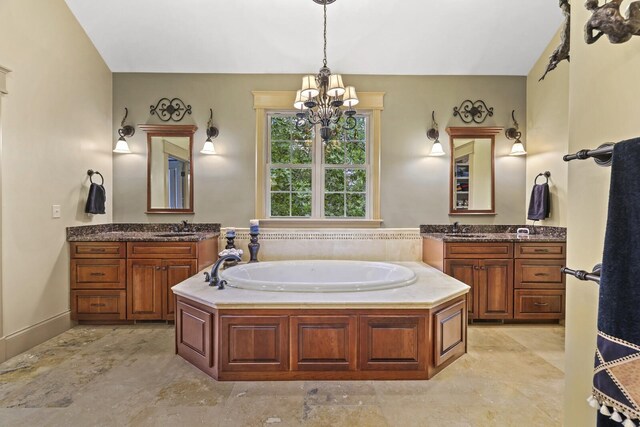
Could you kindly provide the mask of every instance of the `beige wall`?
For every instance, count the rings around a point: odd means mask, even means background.
[[[3,335],[6,339],[8,356],[46,339],[54,332],[69,325],[69,263],[65,232],[65,226],[110,222],[113,196],[111,181],[112,158],[111,73],[67,7],[63,0],[3,0],[0,4],[0,64],[11,69],[7,83],[9,94],[4,97],[2,109],[2,296]],[[90,218],[83,213],[88,188],[86,170],[95,168],[104,174],[107,193],[107,214]],[[62,206],[61,219],[51,219],[51,207],[54,203]],[[54,326],[48,331],[49,322]],[[30,339],[29,331],[35,331]]]
[[[543,74],[547,66],[549,57],[560,41],[560,33],[558,32],[529,73],[527,80],[527,114],[526,121],[527,125],[526,146],[527,153],[526,160],[526,189],[529,194],[537,174],[550,170],[551,174],[549,181],[551,196],[551,210],[549,218],[538,223],[542,225],[567,226],[567,210],[568,164],[562,160],[563,155],[568,153],[569,134],[569,62],[563,62],[542,81],[537,81]],[[538,183],[546,182],[544,178],[539,177]],[[527,193],[526,206],[528,210],[529,198]]]
[[[114,129],[118,129],[125,106],[129,108],[129,121],[137,125],[155,118],[149,115],[149,106],[162,97],[179,97],[193,107],[193,115],[185,118],[181,123],[195,123],[199,127],[194,140],[194,194],[195,216],[145,214],[146,200],[139,195],[146,193],[146,135],[140,130],[129,142],[133,155],[114,155],[114,222],[172,222],[184,218],[197,222],[214,221],[231,226],[245,226],[254,215],[255,149],[255,115],[251,90],[295,90],[300,84],[300,75],[140,74],[115,73],[113,81]],[[484,99],[496,113],[485,122],[486,126],[507,126],[513,108],[524,118],[526,83],[525,77],[359,76],[344,76],[345,82],[356,86],[359,91],[386,91],[382,116],[381,209],[385,227],[415,227],[422,223],[446,223],[458,220],[465,223],[520,223],[524,220],[525,180],[525,159],[508,156],[511,144],[501,133],[496,140],[496,216],[448,217],[449,156],[428,157],[431,145],[424,134],[431,123],[431,111],[435,109],[446,153],[450,153],[447,135],[444,129],[448,126],[464,126],[459,118],[452,118],[452,109],[466,99]],[[214,109],[214,123],[221,131],[215,142],[218,156],[206,156],[199,153],[204,141],[209,107]]]
[[[640,36],[622,45],[611,45],[605,37],[593,45],[586,45],[583,41],[583,27],[590,13],[582,7],[574,7],[572,11],[572,45],[570,75],[569,151],[574,152],[583,148],[594,148],[607,141],[617,141],[639,136],[638,118],[640,113],[640,86],[637,81],[640,74]],[[585,399],[589,394],[596,336],[597,286],[592,283],[580,282],[574,279],[567,282],[567,313],[565,426],[584,426],[594,424],[595,414],[586,404]],[[590,161],[572,161],[569,167],[568,188],[568,265],[579,268],[588,269],[601,260],[603,245],[610,177],[610,168],[600,168]]]

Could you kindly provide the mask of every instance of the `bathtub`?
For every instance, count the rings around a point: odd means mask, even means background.
[[[414,271],[404,266],[382,262],[351,261],[339,260],[298,260],[296,261],[282,261],[264,262],[245,264],[229,268],[221,272],[220,276],[231,287],[252,290],[278,292],[312,292],[316,293],[333,292],[358,292],[391,289],[410,285],[416,282],[417,278]]]

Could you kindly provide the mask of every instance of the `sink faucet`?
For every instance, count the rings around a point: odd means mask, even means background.
[[[457,221],[453,223],[452,229],[452,233],[458,233],[459,231],[459,222]]]
[[[229,254],[220,257],[214,265],[210,273],[206,272],[204,273],[205,277],[205,281],[209,282],[209,286],[218,286],[218,289],[224,289],[224,285],[226,284],[226,280],[220,280],[219,278],[218,271],[220,267],[224,262],[224,261],[232,259],[236,261],[241,261],[240,257],[234,254]]]
[[[182,220],[180,223],[175,226],[174,227],[174,232],[181,232],[190,231],[190,226],[187,220]]]

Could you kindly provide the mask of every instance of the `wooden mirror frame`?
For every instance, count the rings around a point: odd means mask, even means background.
[[[449,215],[495,215],[495,136],[501,132],[503,128],[497,127],[448,127],[446,130],[450,137],[450,148],[451,152],[450,161],[449,190]],[[454,152],[454,138],[482,138],[491,140],[491,208],[482,210],[478,209],[472,210],[469,209],[461,210],[454,209],[453,202],[454,193],[453,188],[455,163]]]
[[[142,124],[137,126],[147,133],[147,209],[146,213],[174,213],[179,214],[194,213],[194,183],[193,152],[193,136],[198,127],[194,125],[168,125],[158,124],[156,125]],[[150,157],[151,149],[152,137],[171,136],[173,137],[180,136],[189,138],[189,155],[190,159],[189,168],[190,179],[189,192],[189,208],[185,209],[151,208],[151,155]]]

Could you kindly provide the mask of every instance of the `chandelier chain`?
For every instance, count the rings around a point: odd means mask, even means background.
[[[327,2],[326,0],[323,2],[324,12],[324,34],[323,32],[324,40],[324,51],[323,66],[326,67],[327,65]]]

